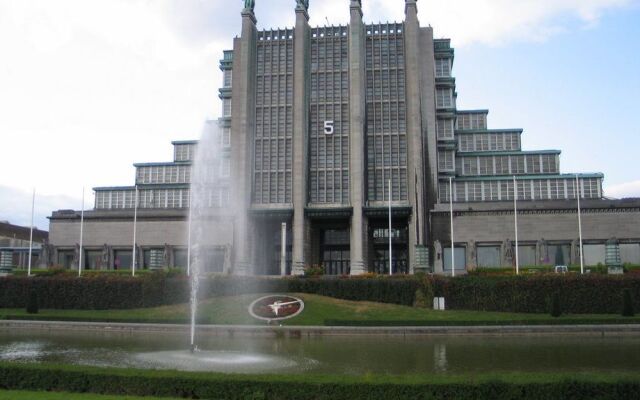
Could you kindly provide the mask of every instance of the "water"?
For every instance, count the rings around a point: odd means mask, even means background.
[[[0,331],[0,361],[52,362],[82,365],[242,373],[335,374],[363,375],[368,373],[391,374],[444,374],[498,372],[596,372],[631,371],[640,369],[640,338],[631,336],[613,337],[578,336],[512,337],[416,337],[348,336],[305,338],[237,338],[206,336],[199,338],[200,352],[190,353],[185,335],[140,333],[132,334],[113,333],[47,332],[29,334]]]
[[[229,200],[232,192],[230,176],[230,160],[224,154],[222,133],[216,121],[211,121],[205,125],[197,150],[191,173],[190,210],[188,225],[189,261],[188,270],[191,282],[190,305],[190,347],[193,351],[196,347],[195,336],[199,281],[202,274],[210,272],[228,273],[233,271],[230,264],[229,250],[233,241],[235,218],[240,214],[229,205],[239,203]],[[216,259],[214,248],[220,249],[220,245],[225,246],[226,252],[223,265]]]

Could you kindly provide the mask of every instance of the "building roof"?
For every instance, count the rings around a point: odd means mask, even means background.
[[[24,240],[30,240],[30,228],[24,226],[14,225],[7,222],[0,222],[0,237],[7,237]],[[50,232],[34,228],[33,231],[33,240],[37,242],[42,242],[48,238]]]

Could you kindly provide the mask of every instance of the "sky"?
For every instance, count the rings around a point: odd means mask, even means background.
[[[0,220],[22,225],[30,225],[32,192],[36,191],[34,226],[48,230],[47,215],[58,209],[81,209],[84,187],[86,209],[93,208],[93,187],[133,185],[135,162],[172,161],[172,140],[198,139],[205,120],[221,115],[217,91],[223,80],[218,65],[224,49],[231,49],[233,37],[239,35],[243,0],[0,0]],[[456,78],[459,109],[489,109],[489,128],[524,128],[522,149],[560,149],[562,172],[603,172],[605,195],[616,198],[640,196],[640,174],[635,166],[640,146],[640,124],[636,123],[640,100],[640,0],[418,0],[419,19],[423,26],[433,25],[435,38],[451,38],[456,51],[453,73]],[[258,29],[294,26],[295,0],[255,0]],[[347,24],[349,16],[349,0],[310,0],[310,25]],[[365,22],[401,21],[405,17],[402,0],[362,0]]]

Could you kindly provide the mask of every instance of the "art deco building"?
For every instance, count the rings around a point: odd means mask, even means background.
[[[360,0],[351,0],[349,26],[310,27],[305,1],[297,2],[294,28],[258,30],[251,2],[241,12],[242,30],[220,62],[224,78],[219,94],[222,101],[221,144],[228,156],[219,167],[231,184],[212,190],[212,206],[224,207],[231,202],[244,211],[232,222],[224,218],[212,270],[238,269],[257,274],[280,274],[280,230],[286,223],[288,273],[301,273],[306,265],[322,265],[326,274],[389,273],[389,234],[392,238],[393,273],[412,273],[418,270],[443,272],[450,269],[451,228],[449,202],[453,196],[456,267],[462,270],[482,266],[508,266],[513,264],[514,196],[518,199],[521,266],[577,262],[577,195],[582,199],[585,260],[592,264],[604,261],[604,242],[617,236],[624,261],[640,263],[639,201],[603,201],[601,173],[560,174],[560,150],[524,151],[521,147],[522,129],[488,129],[488,110],[457,110],[455,80],[452,75],[455,54],[448,39],[434,39],[433,28],[419,25],[416,0],[405,0],[405,22],[364,24]],[[186,224],[191,164],[197,142],[174,142],[175,156],[172,163],[135,164],[140,201],[138,217],[140,266],[151,268],[186,264]],[[94,268],[131,265],[131,234],[135,192],[133,187],[96,188],[96,209],[86,214],[87,266]],[[59,211],[51,215],[51,239],[61,260],[75,250],[79,213]],[[388,230],[390,202],[392,229]]]

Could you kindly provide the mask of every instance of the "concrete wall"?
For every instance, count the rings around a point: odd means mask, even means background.
[[[515,239],[514,218],[513,212],[480,212],[470,212],[454,213],[454,236],[456,242],[468,242],[472,240],[479,242],[492,242]],[[523,212],[518,214],[518,235],[520,241],[536,241],[543,238],[548,241],[559,240],[570,241],[578,238],[578,227],[577,212],[573,210],[565,210],[561,212]],[[640,241],[640,211],[621,211],[585,210],[582,214],[582,232],[584,241],[595,240],[604,240],[614,237],[623,240],[629,240]],[[432,217],[434,239],[443,242],[450,241],[449,213],[433,212]]]

